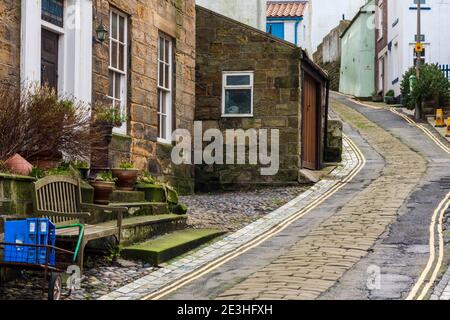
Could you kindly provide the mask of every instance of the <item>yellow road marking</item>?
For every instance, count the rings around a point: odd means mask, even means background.
[[[422,292],[417,299],[421,301],[425,297],[432,285],[437,276],[439,270],[442,263],[444,252],[444,246],[442,228],[443,220],[445,213],[448,208],[450,204],[449,200],[450,192],[445,198],[439,205],[434,212],[430,226],[429,230],[430,234],[429,242],[430,256],[427,264],[421,275],[409,294],[406,300],[412,300],[416,297],[418,292],[423,285],[426,280],[426,278],[433,266],[436,258],[435,235],[435,226],[438,215],[439,215],[438,228],[438,237],[439,247],[438,260],[436,266],[430,279],[427,284],[423,288]]]
[[[173,282],[160,290],[146,296],[141,300],[158,300],[170,294],[197,279],[209,273],[246,252],[258,246],[287,228],[293,223],[306,215],[325,201],[354,179],[364,167],[366,163],[366,159],[358,147],[345,134],[344,137],[355,153],[359,164],[352,170],[350,174],[320,197],[292,216],[251,241],[243,245],[238,249],[223,256],[205,265],[180,279]]]
[[[449,192],[436,209],[433,214],[429,229],[430,233],[429,243],[430,251],[430,256],[427,265],[406,299],[407,300],[412,300],[415,298],[418,300],[423,300],[428,293],[436,279],[443,263],[444,253],[443,221],[446,212],[450,206],[450,194]],[[409,117],[399,112],[393,108],[389,108],[390,112],[394,113],[402,118],[410,124],[415,126],[425,133],[432,141],[446,153],[450,154],[450,147],[447,146],[440,140],[427,128],[423,125],[417,123]],[[436,232],[436,228],[438,232],[438,249],[437,262],[436,259],[436,248],[435,244]],[[435,266],[428,282],[424,285],[427,277],[433,267],[433,264]],[[366,107],[370,107],[369,105],[358,103]],[[418,297],[417,295],[421,288],[423,289]]]

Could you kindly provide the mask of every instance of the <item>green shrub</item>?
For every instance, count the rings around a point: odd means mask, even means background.
[[[441,106],[445,101],[448,95],[449,83],[447,79],[439,68],[437,64],[425,64],[420,66],[420,79],[413,85],[414,87],[411,93],[410,88],[410,77],[417,74],[415,68],[410,68],[404,75],[401,84],[401,93],[403,100],[403,105],[407,108],[411,110],[415,108],[416,101],[430,101],[435,100]]]
[[[111,171],[106,171],[98,174],[97,175],[95,179],[97,181],[112,182],[116,182],[117,180],[117,178],[113,177],[113,176]]]
[[[392,90],[387,91],[385,95],[387,97],[394,97],[395,95],[395,94],[394,90],[390,89]]]
[[[123,164],[122,162],[119,166],[119,168],[123,170],[127,170],[134,169],[134,165],[132,163],[124,162]]]
[[[138,178],[138,183],[141,184],[149,184],[151,185],[156,183],[156,181],[154,177],[147,171],[145,171],[141,173],[141,174]]]

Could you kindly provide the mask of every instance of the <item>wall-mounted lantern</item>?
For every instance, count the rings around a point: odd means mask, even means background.
[[[96,39],[98,42],[103,43],[106,39],[108,34],[108,30],[106,28],[103,23],[100,23],[98,27],[96,29]]]

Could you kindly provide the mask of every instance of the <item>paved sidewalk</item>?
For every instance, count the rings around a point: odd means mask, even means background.
[[[333,171],[328,178],[321,181],[292,201],[257,221],[213,244],[200,250],[157,271],[130,284],[100,298],[100,300],[135,300],[142,299],[148,295],[161,289],[177,280],[185,277],[196,270],[208,264],[229,253],[234,252],[244,245],[250,242],[254,239],[264,234],[284,221],[293,216],[309,204],[320,198],[333,187],[337,185],[355,169],[360,163],[350,144],[345,139],[344,143],[343,158],[343,163]]]

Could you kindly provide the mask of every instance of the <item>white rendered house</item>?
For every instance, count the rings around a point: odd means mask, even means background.
[[[396,96],[400,95],[400,84],[404,73],[411,67],[415,66],[415,53],[414,49],[416,41],[417,31],[417,0],[388,0],[388,34],[387,57],[387,79],[388,89],[393,89]],[[421,0],[421,22],[421,40],[424,44],[424,49],[422,61],[427,63],[450,64],[450,1],[436,0]]]
[[[357,14],[359,10],[366,2],[366,0],[309,0],[304,14],[304,18],[306,38],[307,39],[304,47],[311,55],[316,51],[318,46],[326,35],[333,29],[338,26],[341,20],[346,19],[351,20]],[[402,0],[394,0],[397,1],[404,1]]]
[[[266,29],[266,0],[196,0],[196,4],[203,7],[253,27],[265,31]]]

